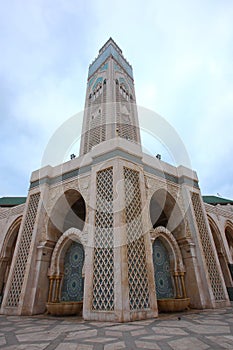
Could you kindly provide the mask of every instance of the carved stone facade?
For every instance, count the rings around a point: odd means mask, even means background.
[[[158,316],[158,302],[162,297],[188,300],[192,308],[215,308],[229,305],[229,296],[232,292],[233,254],[233,207],[206,205],[202,200],[196,173],[182,166],[176,168],[154,157],[144,154],[141,147],[132,69],[115,43],[111,38],[101,49],[97,58],[89,67],[88,81],[80,156],[55,167],[48,166],[32,173],[30,188],[26,204],[9,209],[0,208],[0,275],[1,313],[12,315],[30,315],[44,313],[48,305],[66,305],[83,300],[83,319],[126,322]]]

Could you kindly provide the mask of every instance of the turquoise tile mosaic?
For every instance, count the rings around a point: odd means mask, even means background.
[[[93,92],[94,90],[98,84],[98,83],[102,83],[103,79],[103,77],[98,77],[95,82],[92,88]]]
[[[84,253],[83,246],[77,242],[73,242],[67,251],[65,256],[64,263],[64,275],[62,287],[61,292],[61,301],[83,301],[83,284],[82,272],[84,261]]]
[[[129,64],[117,50],[111,45],[109,45],[105,50],[104,52],[99,55],[96,59],[89,67],[88,77],[92,76],[100,67],[106,60],[109,56],[113,56],[114,58],[133,80],[133,73],[132,68]]]
[[[160,239],[156,239],[153,245],[153,259],[155,275],[155,279],[157,299],[172,298],[174,297],[174,290],[171,275],[171,269],[169,255],[167,250]]]

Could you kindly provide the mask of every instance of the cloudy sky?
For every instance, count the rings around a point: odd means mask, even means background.
[[[157,112],[175,129],[183,141],[191,159],[193,169],[198,173],[202,194],[219,194],[224,197],[233,199],[233,68],[233,2],[229,0],[176,0],[119,1],[67,0],[13,0],[5,1],[1,0],[0,23],[0,115],[1,119],[0,138],[0,196],[23,196],[27,194],[31,171],[41,167],[41,161],[46,146],[57,128],[69,118],[83,109],[88,66],[97,55],[100,48],[111,36],[122,49],[124,55],[133,67],[137,100],[138,104]]]

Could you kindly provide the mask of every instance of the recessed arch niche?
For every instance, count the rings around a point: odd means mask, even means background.
[[[233,286],[233,284],[227,260],[227,256],[224,245],[222,240],[220,231],[217,225],[212,218],[208,215],[208,219],[211,231],[218,256],[219,261],[222,272],[226,287],[228,288]]]
[[[154,229],[160,226],[168,229],[173,234],[176,239],[182,238],[185,234],[185,227],[183,215],[181,210],[176,200],[169,192],[164,189],[160,189],[154,193],[151,198],[150,203],[150,217],[152,226]]]
[[[229,249],[231,261],[229,263],[233,264],[233,223],[229,222],[227,222],[226,225],[225,230],[225,234]]]
[[[5,286],[6,285],[10,270],[12,261],[14,254],[19,231],[22,220],[22,216],[20,216],[13,222],[8,230],[6,235],[4,241],[2,249],[0,256],[0,305],[3,298]]]
[[[48,302],[61,307],[60,311],[56,314],[62,315],[66,311],[62,309],[67,306],[67,303],[82,303],[83,298],[84,278],[85,248],[85,244],[81,230],[70,228],[62,235],[56,244],[52,256],[49,272],[50,288],[49,286]],[[78,304],[72,305],[79,308]]]
[[[185,271],[181,253],[178,245],[172,233],[165,228],[160,226],[150,231],[152,246],[153,261],[154,271],[154,275],[157,299],[159,300],[164,299],[169,299],[173,298],[177,299],[183,299],[187,297],[184,279]]]
[[[51,240],[56,242],[62,234],[66,231],[71,228],[75,228],[82,231],[85,223],[86,215],[86,207],[84,199],[79,191],[73,189],[69,189],[61,195],[55,204],[51,212],[48,224],[48,235]]]

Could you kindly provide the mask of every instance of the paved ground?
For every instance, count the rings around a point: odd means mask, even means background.
[[[20,317],[16,316],[6,316],[0,315],[0,349],[15,350],[34,350],[39,349],[54,350],[91,350],[136,349],[181,350],[228,349],[233,350],[233,310],[231,307],[225,309],[204,311],[200,312],[189,312],[185,314],[162,315],[161,318],[124,324],[96,322],[86,322],[78,318],[55,318],[47,316]]]

